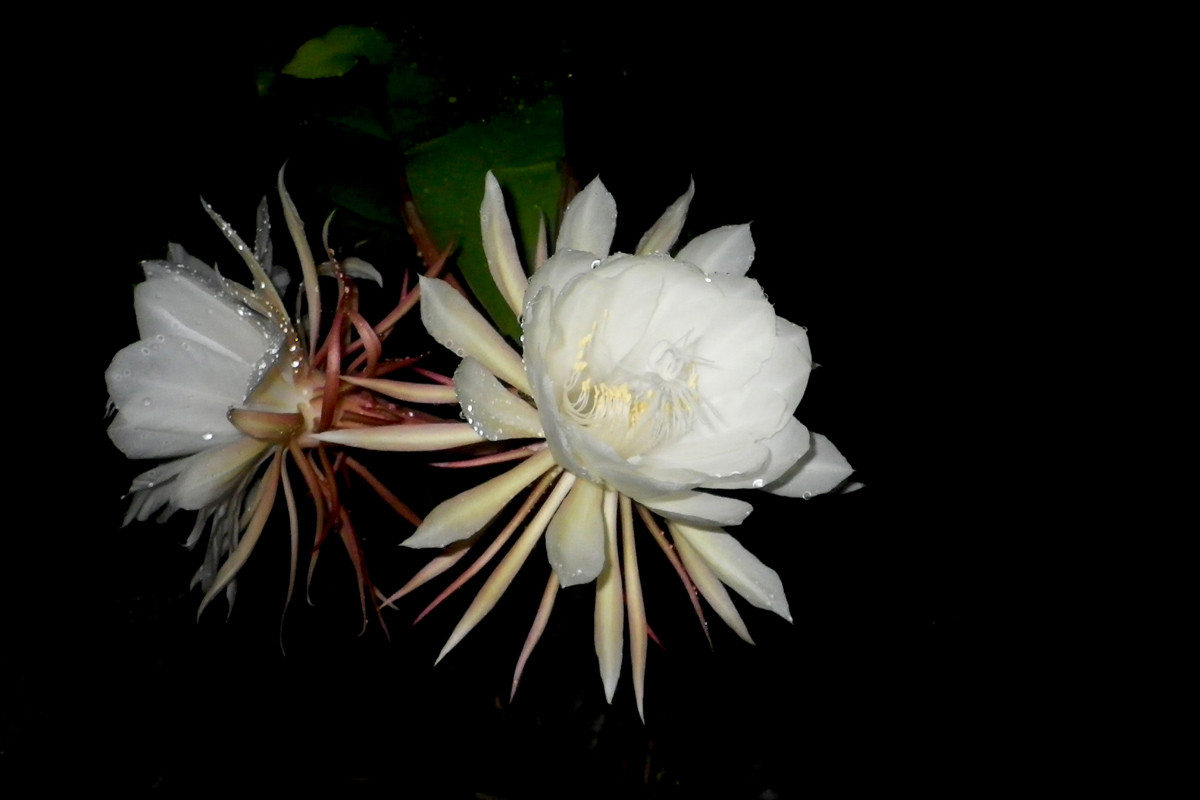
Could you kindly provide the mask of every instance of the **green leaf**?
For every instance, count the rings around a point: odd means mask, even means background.
[[[370,64],[378,64],[388,61],[392,55],[392,44],[382,32],[374,28],[353,26],[340,26],[334,28],[322,37],[312,39],[301,45],[292,59],[281,71],[285,74],[304,79],[339,77],[345,74],[356,65],[361,58],[366,58]]]
[[[564,177],[559,165],[565,154],[562,102],[555,96],[509,114],[466,126],[410,150],[407,177],[420,214],[436,241],[443,245],[454,239],[459,243],[457,263],[473,293],[502,332],[519,341],[521,327],[490,276],[482,247],[479,214],[486,172],[492,169],[506,194],[519,248],[523,247],[526,269],[535,250],[539,219],[544,215],[551,230],[556,224]]]

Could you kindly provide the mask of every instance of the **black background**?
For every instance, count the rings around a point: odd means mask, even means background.
[[[429,591],[386,615],[390,641],[374,619],[361,637],[352,572],[336,547],[321,557],[312,606],[294,602],[278,642],[286,574],[286,529],[275,520],[242,576],[232,616],[218,602],[198,623],[188,581],[199,557],[181,548],[190,520],[121,526],[123,493],[138,470],[106,440],[102,372],[114,353],[137,337],[129,295],[142,259],[161,257],[169,240],[221,264],[233,262],[198,206],[201,193],[245,233],[281,162],[312,231],[324,213],[319,189],[341,159],[263,109],[252,82],[262,64],[283,63],[298,43],[327,30],[325,22],[232,26],[208,19],[135,31],[117,25],[31,51],[30,163],[47,176],[26,192],[27,224],[13,244],[10,303],[35,313],[16,331],[29,377],[21,383],[28,488],[14,492],[4,609],[11,671],[4,703],[5,773],[52,786],[66,782],[174,797],[229,788],[326,789],[350,796],[475,797],[795,797],[805,790],[897,786],[954,788],[994,773],[996,748],[1021,750],[1005,733],[1022,665],[1002,646],[1025,587],[1003,573],[1009,531],[1005,499],[976,469],[1012,433],[995,413],[995,395],[1014,366],[988,357],[1013,256],[1007,232],[1024,218],[1009,198],[1021,178],[1028,117],[1013,117],[1015,55],[971,24],[947,41],[915,19],[813,19],[788,30],[761,19],[714,27],[607,25],[587,33],[542,35],[504,26],[469,35],[442,24],[421,29],[428,52],[445,53],[448,72],[548,70],[567,102],[568,157],[581,179],[600,173],[617,200],[626,249],[695,176],[691,232],[751,220],[758,249],[753,271],[782,315],[808,328],[818,369],[797,416],[831,438],[858,469],[863,491],[805,502],[760,496],[737,537],[783,577],[795,623],[741,605],[757,647],[744,645],[714,618],[711,652],[660,557],[644,554],[650,621],[667,648],[650,650],[645,724],[638,719],[626,670],[611,706],[605,704],[591,649],[591,597],[565,591],[512,704],[508,682],[545,575],[531,566],[486,621],[435,669],[432,661],[472,591],[410,628]],[[395,546],[411,528],[380,513],[374,526],[360,523],[376,582],[390,590],[416,571],[425,556]],[[400,457],[379,471],[421,513],[447,492],[420,460]]]

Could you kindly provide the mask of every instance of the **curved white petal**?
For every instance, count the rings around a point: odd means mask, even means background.
[[[702,485],[706,488],[735,489],[754,488],[763,488],[777,480],[801,458],[805,455],[810,446],[810,436],[808,428],[794,418],[790,418],[782,430],[777,434],[761,443],[769,452],[769,456],[765,464],[757,473],[743,477],[738,476],[710,480]]]
[[[266,455],[273,444],[243,437],[227,445],[200,453],[190,459],[173,484],[173,502],[180,507],[189,510],[199,510],[221,499],[236,487],[237,483]]]
[[[454,374],[455,386],[461,408],[473,430],[482,437],[490,441],[515,438],[540,438],[544,436],[537,411],[527,402],[503,386],[497,378],[472,357],[465,357]]]
[[[829,439],[821,434],[813,433],[809,451],[777,480],[763,488],[772,493],[785,496],[806,498],[832,490],[853,473],[853,469],[845,458]]]
[[[603,487],[588,480],[577,480],[551,522],[546,532],[547,556],[563,588],[595,580],[605,565],[605,535],[602,511]]]
[[[472,356],[498,377],[526,394],[531,394],[522,359],[487,321],[464,297],[443,281],[421,276],[421,319],[428,332],[441,344],[461,356]]]
[[[272,331],[266,320],[214,292],[218,292],[215,273],[204,285],[180,270],[172,272],[160,262],[143,265],[150,278],[134,288],[134,307],[141,338],[152,341],[160,335],[189,340],[237,360],[250,367],[281,339],[282,331]]]
[[[640,503],[667,518],[696,524],[720,526],[741,524],[753,509],[752,505],[743,501],[703,492],[685,491],[650,499],[634,497]]]
[[[686,220],[688,209],[695,192],[694,180],[690,180],[688,189],[664,212],[656,222],[642,237],[635,251],[636,254],[666,253],[674,246]]]
[[[555,252],[566,249],[589,252],[602,257],[609,253],[615,230],[617,210],[615,199],[604,186],[600,179],[596,178],[575,197],[567,207],[557,239]]]
[[[554,466],[553,457],[548,449],[535,454],[507,472],[441,503],[430,512],[412,536],[401,543],[405,546],[417,548],[430,547],[441,547],[468,537],[480,530],[520,491]]]
[[[252,371],[250,366],[226,353],[214,351],[198,342],[161,335],[135,343],[118,352],[106,372],[106,382],[111,400],[118,409],[118,418],[110,428],[110,438],[130,458],[166,457],[194,453],[237,433],[226,417],[230,407],[245,398]]]
[[[522,313],[527,279],[519,259],[510,222],[506,211],[502,192],[492,172],[486,173],[484,198],[480,210],[483,247],[491,276],[513,313],[518,316]]]
[[[677,253],[676,259],[696,265],[707,274],[719,273],[737,276],[745,276],[754,258],[755,248],[748,224],[720,227],[694,238]]]
[[[668,526],[676,539],[684,538],[722,581],[741,595],[754,606],[776,612],[785,619],[792,621],[782,583],[776,571],[765,565],[729,534],[720,529],[704,528],[671,521]]]

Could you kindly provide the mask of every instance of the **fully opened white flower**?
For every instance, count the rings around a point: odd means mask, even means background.
[[[745,276],[755,251],[748,225],[721,227],[696,238],[670,257],[694,191],[690,188],[643,237],[634,254],[609,254],[616,221],[616,201],[597,178],[572,202],[565,213],[554,254],[528,280],[520,265],[498,183],[489,173],[481,213],[484,244],[491,272],[511,308],[522,317],[524,355],[518,355],[459,294],[442,281],[422,279],[422,318],[432,335],[464,358],[455,376],[458,398],[469,424],[485,439],[538,439],[529,458],[511,471],[436,507],[406,544],[419,547],[447,545],[477,534],[525,487],[541,479],[533,494],[548,497],[485,585],[441,654],[445,655],[490,609],[543,535],[553,572],[521,665],[539,634],[558,588],[596,581],[596,647],[607,695],[611,701],[622,661],[624,614],[628,608],[636,694],[641,709],[646,633],[633,539],[634,508],[680,572],[744,638],[750,639],[724,587],[731,587],[751,603],[790,618],[779,577],[722,529],[742,522],[753,508],[747,501],[705,491],[755,488],[790,496],[809,496],[835,488],[852,470],[828,439],[809,432],[794,416],[813,367],[805,330],[777,316],[757,282]],[[499,537],[506,540],[533,509],[529,501]],[[654,520],[654,513],[667,519],[671,542]],[[497,550],[495,544],[467,575],[471,575]]]

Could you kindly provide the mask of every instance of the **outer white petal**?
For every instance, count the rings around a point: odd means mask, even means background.
[[[673,247],[683,227],[691,200],[695,191],[694,180],[691,180],[687,191],[668,207],[652,227],[644,234],[635,251],[638,254],[665,253]]]
[[[205,451],[188,460],[186,467],[179,474],[173,486],[173,502],[184,509],[198,510],[218,501],[230,492],[252,467],[262,459],[273,444],[244,437],[225,446]]]
[[[531,394],[522,359],[490,324],[464,297],[443,281],[422,276],[420,280],[421,292],[421,319],[427,330],[439,343],[461,356],[471,355],[496,376],[525,393]]]
[[[483,247],[491,276],[514,314],[522,314],[527,279],[517,254],[515,241],[505,207],[501,189],[492,172],[488,170],[485,181],[485,191],[480,213]]]
[[[194,341],[160,335],[131,345],[118,352],[106,372],[106,382],[112,402],[119,410],[118,418],[110,428],[110,438],[130,458],[168,457],[193,453],[236,435],[236,431],[226,418],[229,408],[245,397],[251,373],[250,366],[225,353],[214,351]]]
[[[739,477],[713,479],[701,485],[707,488],[734,489],[753,488],[763,488],[777,480],[801,458],[805,455],[810,446],[810,435],[808,429],[795,418],[790,418],[782,430],[776,435],[761,443],[769,450],[770,455],[766,464],[757,474]]]
[[[527,338],[526,351],[529,347],[528,338],[531,329],[535,328],[534,317],[534,304],[546,314],[552,307],[553,300],[574,278],[591,271],[599,262],[594,253],[572,250],[560,250],[544,264],[531,278],[525,294],[524,323]]]
[[[764,488],[771,493],[791,497],[808,497],[830,491],[835,488],[853,472],[853,468],[827,437],[813,432],[811,446],[808,453],[778,479]]]
[[[134,288],[134,307],[142,339],[151,340],[160,335],[180,338],[202,344],[213,351],[225,354],[249,366],[254,364],[281,338],[278,332],[272,336],[265,319],[253,314],[247,316],[245,307],[238,308],[228,300],[213,294],[220,291],[215,274],[204,284],[193,278],[185,271],[175,270],[158,262],[150,262],[143,266],[150,278]]]
[[[441,503],[426,516],[421,526],[402,545],[409,547],[441,547],[468,537],[480,530],[519,492],[555,465],[549,449],[537,453],[507,472]]]
[[[589,252],[602,257],[609,253],[615,231],[617,208],[615,200],[597,177],[571,201],[566,210],[556,243],[555,252],[566,249]]]
[[[468,357],[463,359],[454,375],[455,385],[461,408],[473,430],[482,437],[491,441],[514,438],[540,438],[544,436],[537,410],[524,400],[507,389],[475,359]]]
[[[605,533],[602,511],[603,487],[588,480],[576,480],[571,490],[555,515],[546,532],[546,544],[548,557],[562,587],[566,587],[593,581],[605,566]]]
[[[787,620],[792,621],[782,584],[776,571],[765,565],[729,534],[719,529],[698,527],[675,522],[668,524],[675,537],[684,537],[722,581],[741,595],[754,606],[775,612]]]
[[[741,276],[746,274],[753,260],[755,248],[748,224],[721,227],[696,237],[677,253],[676,259],[694,264],[707,274],[720,273]]]
[[[686,491],[648,499],[632,496],[640,503],[667,518],[696,524],[717,526],[741,524],[753,509],[752,505],[743,501],[703,492]]]

